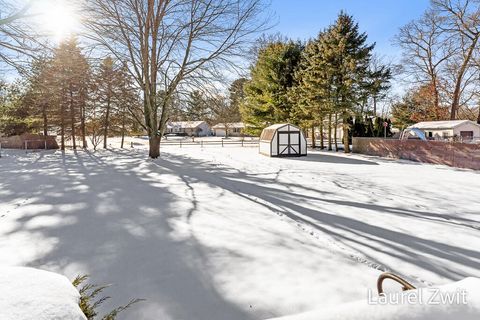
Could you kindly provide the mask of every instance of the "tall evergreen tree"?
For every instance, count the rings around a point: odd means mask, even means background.
[[[188,98],[184,112],[183,120],[192,121],[208,121],[212,118],[211,111],[211,105],[210,107],[207,101],[207,98],[200,90],[195,90],[189,94]]]
[[[58,120],[57,124],[60,126],[61,144],[61,149],[65,150],[65,136],[69,130],[72,142],[72,147],[76,150],[76,138],[78,129],[80,129],[83,147],[87,148],[86,135],[85,109],[88,96],[88,92],[90,73],[90,67],[87,60],[78,46],[76,39],[72,38],[61,43],[55,51],[54,57],[52,61],[51,77],[49,85],[56,89],[50,100],[55,104],[58,111]]]
[[[291,41],[286,43],[280,42],[271,43],[259,51],[258,60],[251,70],[251,79],[244,85],[245,98],[241,107],[242,120],[247,124],[250,129],[251,133],[258,133],[266,126],[273,123],[284,122],[289,122],[292,118],[292,110],[295,106],[288,98],[288,92],[295,82],[294,73],[298,65],[303,47],[300,43]]]
[[[332,81],[333,73],[330,66],[325,62],[321,48],[321,42],[324,35],[321,32],[317,38],[309,41],[302,54],[302,58],[295,76],[295,84],[290,93],[292,100],[296,101],[298,108],[295,109],[295,114],[298,119],[308,123],[312,128],[312,145],[314,145],[315,130],[314,126],[320,126],[321,136],[323,131],[323,121],[327,114],[331,114],[333,109],[331,89],[330,85]],[[329,131],[329,150],[331,150],[331,135]],[[320,141],[320,145],[323,149],[323,135]]]
[[[341,12],[333,26],[329,27],[321,38],[320,44],[320,48],[325,66],[332,74],[329,91],[333,100],[334,105],[341,115],[343,124],[344,152],[350,152],[349,143],[349,127],[348,120],[354,109],[362,102],[362,92],[369,76],[368,70],[373,48],[376,44],[366,44],[367,38],[366,33],[360,33],[358,24],[354,21],[353,17],[343,12]]]

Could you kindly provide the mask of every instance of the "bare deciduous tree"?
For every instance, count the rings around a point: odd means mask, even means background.
[[[32,28],[28,23],[26,18],[30,17],[29,10],[35,0],[26,1],[28,2],[19,5],[19,1],[0,0],[0,61],[20,70],[24,62],[25,58],[34,58],[34,48],[39,45],[38,41]]]
[[[143,93],[144,104],[143,108],[144,120],[137,119],[148,133],[150,145],[149,156],[156,159],[160,153],[160,141],[168,119],[168,107],[173,96],[182,86],[218,80],[226,69],[234,69],[245,52],[244,47],[252,35],[265,29],[267,20],[259,20],[259,16],[264,6],[262,0],[131,0],[127,1],[111,0],[85,0],[86,27],[89,31],[87,37],[109,50],[118,59],[126,63],[129,69]]]
[[[451,37],[441,28],[444,18],[440,16],[433,10],[429,10],[418,20],[412,21],[400,29],[400,31],[395,40],[398,45],[403,49],[403,57],[402,61],[403,69],[409,80],[418,84],[431,86],[434,97],[434,103],[435,111],[439,109],[440,103],[441,69],[448,59],[455,54],[454,44]]]
[[[458,47],[457,53],[455,56],[455,72],[454,89],[452,94],[451,111],[451,119],[455,120],[460,104],[460,100],[466,84],[470,80],[468,74],[475,52],[477,49],[480,36],[480,1],[476,0],[465,0],[461,1],[443,0],[432,0],[433,9],[442,17],[444,23],[440,26],[444,32],[447,32],[455,41]]]

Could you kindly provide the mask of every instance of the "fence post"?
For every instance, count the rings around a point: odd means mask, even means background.
[[[203,148],[203,140],[201,140],[201,148]]]
[[[2,154],[2,144],[0,140],[0,159],[2,156],[1,152]]]
[[[224,147],[223,138],[221,141],[222,147]]]
[[[25,153],[27,153],[28,144],[28,140],[25,140]]]
[[[241,142],[241,146],[244,147],[244,140],[242,138]]]
[[[44,145],[45,150],[47,150],[47,142],[45,138]]]

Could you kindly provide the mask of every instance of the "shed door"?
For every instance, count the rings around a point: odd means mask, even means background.
[[[290,131],[286,132],[278,132],[278,154],[287,156],[288,155],[300,155],[300,132],[297,132]]]

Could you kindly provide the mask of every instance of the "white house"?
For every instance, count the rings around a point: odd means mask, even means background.
[[[245,127],[244,123],[240,122],[235,122],[237,123],[219,123],[213,126],[212,130],[215,136],[227,136],[226,132],[227,134],[228,132],[228,136],[233,136],[233,137],[242,135],[245,128]]]
[[[175,134],[184,134],[188,136],[195,136],[199,137],[206,136],[210,135],[210,128],[208,124],[204,121],[178,121],[172,122],[167,123],[166,133]]]
[[[415,128],[424,132],[427,139],[432,139],[439,140],[453,138],[458,138],[464,140],[469,140],[480,137],[480,125],[472,121],[468,120],[452,120],[448,121],[427,121],[418,123],[408,127],[409,130]]]

